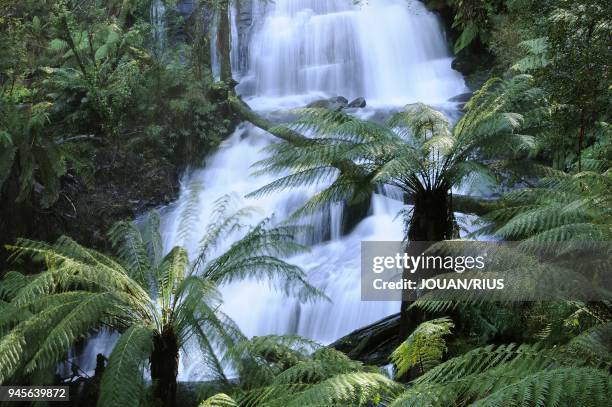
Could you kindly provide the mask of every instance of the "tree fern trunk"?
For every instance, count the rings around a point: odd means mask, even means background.
[[[150,358],[151,366],[151,375],[154,385],[154,394],[157,399],[161,401],[163,407],[174,407],[176,398],[178,366],[179,362],[179,350],[178,341],[172,328],[167,328],[159,335],[154,338],[154,348]]]
[[[429,190],[415,195],[413,212],[409,227],[408,238],[410,242],[436,242],[453,238],[454,224],[454,220],[451,205],[451,198],[447,189],[441,189],[439,190]]]
[[[453,238],[455,226],[452,208],[452,202],[447,189],[428,190],[414,195],[414,204],[412,216],[409,224],[408,237],[409,242],[406,252],[412,254],[421,253],[433,243]],[[416,308],[408,309],[417,298],[413,290],[405,294],[401,304],[400,317],[400,340],[405,339],[424,319],[423,313]],[[404,269],[403,278],[408,279],[414,279],[415,275]],[[432,274],[437,274],[437,271],[432,271]]]

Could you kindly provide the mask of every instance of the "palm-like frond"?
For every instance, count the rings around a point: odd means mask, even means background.
[[[585,395],[580,389],[587,388],[597,393],[594,400],[603,400],[610,395],[609,375],[605,370],[589,367],[584,360],[575,358],[566,348],[556,349],[547,349],[524,345],[520,346],[509,345],[496,348],[492,346],[477,349],[442,363],[414,381],[412,386],[392,403],[391,406],[406,406],[421,403],[434,406],[453,405],[536,405],[573,404]],[[580,384],[566,388],[560,384],[571,376]],[[593,405],[605,405],[598,401]]]
[[[131,222],[122,221],[114,224],[109,232],[109,236],[112,244],[117,252],[118,256],[126,266],[126,269],[134,272],[136,274],[133,277],[141,284],[145,285],[145,277],[147,273],[152,267],[149,254],[142,235],[136,226]]]
[[[328,406],[349,405],[362,406],[378,402],[385,398],[391,398],[400,391],[403,387],[379,373],[356,371],[354,372],[337,374],[326,379],[315,383],[292,383],[280,384],[258,388],[244,393],[239,399],[240,405],[253,406],[318,406]]]
[[[242,356],[240,371],[242,379],[238,388],[230,394],[238,406],[289,406],[306,405],[311,406],[364,405],[378,402],[397,394],[403,387],[380,374],[376,368],[363,366],[360,362],[352,360],[339,351],[324,347],[307,339],[296,336],[281,336],[271,335],[242,341],[235,350]]]
[[[259,388],[271,385],[276,376],[300,362],[307,360],[312,351],[321,347],[318,343],[299,336],[291,335],[280,336],[276,335],[268,335],[260,337],[255,337],[250,340],[245,340],[237,344],[235,350],[241,359],[239,369],[242,380],[241,387],[246,390]]]
[[[226,252],[207,263],[200,272],[203,277],[217,284],[223,284],[247,278],[253,278],[259,280],[267,280],[272,284],[289,294],[294,294],[304,300],[323,297],[321,292],[306,281],[304,272],[298,267],[280,259],[304,251],[305,247],[295,242],[294,238],[300,229],[292,226],[279,226],[268,228],[269,219],[260,222],[249,230],[243,237],[234,243]]]
[[[604,406],[608,404],[612,389],[612,385],[608,372],[589,368],[561,368],[563,369],[546,370],[535,373],[504,387],[472,404],[474,406],[488,406],[511,405],[522,406],[545,405],[579,405]]]
[[[497,210],[493,211],[485,217],[492,223],[482,231],[486,233],[493,232],[498,236],[510,240],[526,240],[532,243],[551,241],[608,241],[612,235],[611,221],[612,217],[610,191],[612,187],[612,175],[609,170],[603,173],[588,171],[573,175],[558,172],[554,175],[543,178],[537,186],[511,192],[505,195]]]
[[[593,327],[572,339],[568,345],[568,352],[573,353],[582,358],[588,361],[590,365],[609,369],[612,365],[612,322],[606,322]]]
[[[339,374],[361,371],[364,369],[363,365],[359,362],[352,360],[342,353],[338,351],[328,348],[323,348],[316,351],[309,360],[299,362],[284,371],[275,377],[272,384],[311,383],[317,383]]]
[[[397,383],[378,373],[356,372],[351,373],[339,374],[321,382],[294,396],[283,403],[270,403],[279,406],[283,405],[295,407],[308,405],[309,406],[331,406],[344,405],[365,406],[370,404],[379,402],[382,398],[388,398],[397,393],[404,387]]]
[[[127,407],[138,406],[144,394],[145,384],[142,369],[153,348],[153,333],[152,328],[136,324],[126,330],[120,337],[109,358],[101,384],[100,398],[97,406],[108,407],[123,406]]]

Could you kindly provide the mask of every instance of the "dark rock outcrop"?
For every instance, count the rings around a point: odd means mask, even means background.
[[[475,55],[464,52],[460,52],[451,64],[451,68],[465,75],[473,74],[480,66],[480,61]]]
[[[339,339],[329,346],[343,352],[353,359],[358,360],[366,364],[381,366],[389,363],[388,357],[400,343],[399,334],[400,314],[397,313],[372,324],[359,329]]]
[[[455,96],[447,100],[451,102],[466,103],[472,97],[473,93],[471,92],[467,92]]]
[[[365,98],[361,97],[358,97],[350,102],[348,105],[349,108],[362,108],[366,106],[366,102]]]
[[[364,200],[364,201],[357,203],[350,204],[345,202],[343,205],[344,207],[342,219],[342,234],[345,235],[349,234],[363,219],[367,217],[370,212],[371,202],[368,200]]]

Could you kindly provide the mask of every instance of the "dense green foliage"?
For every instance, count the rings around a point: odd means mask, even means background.
[[[410,331],[398,339],[396,349],[388,355],[396,377],[390,378],[378,367],[366,366],[338,351],[295,336],[246,337],[221,310],[220,285],[247,278],[270,281],[287,295],[305,300],[324,297],[298,268],[283,259],[306,249],[293,240],[303,229],[267,220],[246,227],[252,208],[237,208],[225,196],[211,214],[197,214],[197,187],[180,220],[179,245],[189,241],[190,225],[201,216],[208,216],[208,226],[196,254],[181,247],[162,248],[155,212],[137,224],[130,221],[133,213],[170,200],[180,171],[196,164],[230,132],[238,119],[227,98],[236,99],[231,78],[229,1],[197,1],[191,22],[173,11],[166,14],[167,40],[156,44],[149,20],[149,0],[0,0],[0,242],[12,255],[7,267],[0,252],[0,384],[48,384],[70,351],[98,333],[113,332],[118,337],[99,384],[98,406],[174,405],[179,360],[196,348],[211,381],[201,385],[202,406],[542,406],[606,406],[612,397],[611,301],[580,301],[560,295],[553,301],[508,302],[486,301],[464,292],[455,297],[432,292],[404,305],[403,313],[413,312]],[[554,273],[555,277],[578,275],[602,279],[610,274],[610,259],[590,256],[592,247],[612,240],[612,140],[610,126],[612,4],[605,0],[427,0],[448,24],[457,61],[475,89],[456,124],[432,107],[420,103],[410,104],[383,123],[362,120],[344,112],[301,108],[297,121],[270,129],[272,134],[292,134],[267,148],[269,158],[257,164],[256,172],[280,174],[276,181],[253,192],[252,197],[325,181],[330,183],[289,219],[302,219],[332,203],[344,203],[349,209],[368,201],[375,190],[390,188],[414,208],[404,213],[407,241],[441,241],[457,237],[456,211],[474,212],[450,191],[485,183],[492,191],[491,198],[477,203],[482,228],[472,236],[518,242],[514,248],[500,250],[497,259],[506,273]],[[210,45],[216,37],[223,82],[213,83]],[[530,299],[532,287],[516,284],[515,299]],[[549,262],[544,266],[533,253],[546,248]],[[134,197],[145,202],[129,207]]]
[[[333,406],[344,405],[365,406],[374,404],[388,406],[488,406],[511,405],[527,406],[542,405],[576,405],[605,406],[612,389],[608,370],[612,361],[608,342],[612,333],[609,324],[587,331],[563,347],[547,348],[542,345],[508,345],[479,347],[459,356],[453,357],[431,369],[407,386],[392,382],[381,373],[351,361],[335,350],[313,347],[312,343],[293,337],[260,337],[243,345],[258,358],[259,371],[248,371],[257,378],[244,384],[226,388],[226,393],[219,393],[206,399],[200,406],[298,406],[302,405]],[[441,335],[448,334],[449,322],[442,319],[423,323],[408,340],[396,350],[395,357],[400,361],[413,359],[416,336],[420,336],[423,343],[428,342],[442,352],[443,344],[437,344]],[[417,351],[438,358],[434,351],[424,347]]]
[[[225,394],[217,394],[203,402],[203,406],[243,405],[258,406],[350,405],[356,401],[360,404],[364,405],[375,400],[381,400],[381,395],[390,392],[397,392],[402,387],[385,376],[377,368],[364,366],[359,362],[351,360],[342,353],[322,346],[303,338],[291,336],[267,336],[257,337],[240,344],[239,349],[246,350],[241,377],[245,378],[240,384],[228,387]]]
[[[0,181],[0,227],[11,232],[1,237],[2,244],[24,234],[54,239],[73,223],[92,229],[96,227],[90,212],[112,211],[116,220],[130,212],[107,207],[97,201],[110,201],[119,196],[126,201],[135,197],[159,203],[159,196],[171,196],[180,170],[196,164],[231,131],[234,119],[217,97],[211,81],[210,64],[199,56],[198,35],[191,43],[171,48],[157,49],[148,19],[149,1],[36,1],[19,2],[2,1],[0,37],[3,45],[0,55],[0,137],[2,163]],[[158,186],[140,187],[124,175],[136,171]],[[51,223],[46,220],[54,216],[65,221]],[[82,235],[85,240],[92,241],[91,231]],[[97,195],[99,200],[88,200],[86,195]],[[119,202],[117,206],[128,206],[128,202]]]
[[[608,131],[602,128],[602,122],[607,123],[610,113],[610,61],[612,57],[609,45],[612,34],[611,7],[610,2],[603,0],[429,0],[428,4],[433,9],[452,14],[453,24],[459,31],[456,47],[464,49],[459,53],[461,59],[469,59],[468,65],[475,65],[472,60],[493,60],[491,69],[496,75],[511,76],[517,73],[528,73],[534,75],[536,87],[546,91],[548,115],[540,133],[540,154],[558,169],[566,169],[577,161],[580,166],[581,151],[596,141],[601,141],[602,133]],[[486,79],[487,71],[476,73],[481,78]],[[473,67],[465,70],[473,74],[479,68]]]

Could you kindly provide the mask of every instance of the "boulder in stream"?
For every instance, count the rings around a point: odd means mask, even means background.
[[[347,107],[352,108],[364,108],[366,105],[366,101],[364,97],[358,97],[350,102]]]
[[[341,110],[348,107],[349,104],[347,99],[342,96],[337,96],[332,98],[316,100],[310,103],[305,107],[310,108],[321,108],[337,110]]]

